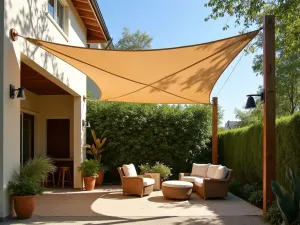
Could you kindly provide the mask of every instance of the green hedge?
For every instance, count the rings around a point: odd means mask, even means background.
[[[207,146],[210,140],[211,126],[211,107],[198,105],[183,106],[175,105],[160,105],[142,104],[124,103],[102,102],[88,101],[87,110],[87,120],[91,122],[91,128],[95,130],[99,137],[105,131],[105,137],[107,137],[107,142],[104,147],[105,151],[103,158],[104,165],[108,168],[105,178],[105,182],[121,182],[116,168],[126,163],[134,163],[137,169],[140,164],[146,163],[153,164],[159,161],[171,167],[173,176],[178,178],[178,172],[190,171],[192,162],[209,162],[211,159],[211,152]],[[87,143],[91,142],[88,130]]]
[[[219,134],[219,152],[220,162],[228,167],[233,169],[235,178],[242,182],[249,183],[257,182],[262,183],[262,177],[263,169],[262,171],[263,148],[263,131],[261,123],[247,127],[226,131]],[[277,144],[276,151],[276,180],[286,187],[288,183],[285,176],[286,167],[290,167],[299,177],[300,173],[300,115],[299,113],[292,116],[279,118],[276,122],[276,133],[277,135],[276,140]]]

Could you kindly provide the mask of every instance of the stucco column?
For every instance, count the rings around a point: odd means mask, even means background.
[[[74,95],[74,107],[73,128],[74,126],[73,132],[74,140],[73,138],[74,144],[73,156],[74,158],[74,188],[81,188],[82,186],[81,174],[78,172],[78,168],[83,160],[84,160],[86,155],[84,145],[85,147],[85,127],[82,126],[82,120],[85,120],[86,114],[86,108],[85,101],[84,103],[82,97],[75,97]]]
[[[0,136],[0,220],[10,215],[11,213],[10,197],[7,188],[9,181],[11,181],[14,172],[20,165],[20,99],[11,99],[9,94],[10,90],[9,88],[10,84],[14,85],[16,88],[20,88],[20,44],[16,42],[13,43],[10,39],[7,17],[9,13],[7,7],[3,7],[7,5],[7,1],[0,1],[0,62]]]

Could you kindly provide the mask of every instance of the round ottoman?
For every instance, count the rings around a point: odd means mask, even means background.
[[[183,181],[172,180],[170,181],[166,181],[162,183],[162,192],[165,198],[172,199],[182,200],[186,200],[190,198],[192,191],[193,185],[191,182]]]

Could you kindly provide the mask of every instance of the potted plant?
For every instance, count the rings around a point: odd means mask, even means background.
[[[93,139],[94,143],[91,145],[87,145],[87,154],[91,155],[93,156],[95,160],[97,160],[100,166],[100,168],[98,172],[98,175],[96,179],[96,185],[102,185],[104,178],[104,171],[103,166],[101,161],[102,161],[103,147],[107,139],[107,138],[100,137],[102,138],[97,138],[97,137],[94,130],[91,130],[91,132]]]
[[[78,169],[82,174],[86,190],[89,191],[94,189],[96,181],[96,177],[98,176],[98,171],[101,169],[99,164],[97,160],[92,159],[90,160],[87,159],[82,162],[80,167],[78,167]]]
[[[46,180],[49,173],[55,172],[56,168],[53,164],[51,158],[44,156],[40,156],[29,160],[25,165],[16,171],[13,177],[13,180],[8,183],[8,189],[9,193],[13,196],[14,208],[18,218],[22,219],[26,219],[31,218],[33,212],[35,207],[35,196],[38,194],[42,195],[43,191],[41,184],[42,180]]]
[[[156,190],[160,190],[161,184],[164,180],[168,179],[168,177],[172,175],[171,172],[171,168],[170,168],[162,163],[158,162],[155,162],[157,163],[153,166],[151,166],[147,163],[148,164],[143,164],[139,166],[140,170],[141,170],[141,174],[143,174],[147,173],[152,175],[155,180],[155,188]]]
[[[152,172],[159,173],[161,178],[161,183],[166,180],[172,175],[171,172],[171,168],[170,168],[164,164],[159,162],[155,162],[157,163],[152,167]]]

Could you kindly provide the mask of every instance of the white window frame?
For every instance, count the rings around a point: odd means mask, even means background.
[[[66,6],[65,1],[59,0],[54,0],[54,19],[53,17],[48,11],[48,5],[47,6],[47,10],[46,15],[48,18],[58,30],[66,40],[67,41],[68,41],[68,37],[66,33],[68,33],[68,25],[66,20],[67,18],[67,4]],[[57,1],[59,1],[63,7],[63,27],[60,26],[57,20]],[[47,5],[48,3],[49,5],[48,0],[47,1]]]
[[[58,6],[57,2],[59,1],[60,3],[63,7],[63,27],[60,27],[62,30],[65,30],[65,14],[66,14],[65,10],[65,6],[62,1],[59,0],[54,0],[54,10],[55,20],[58,24],[60,26],[60,24],[58,22],[57,17],[58,19],[57,14],[57,4]]]

